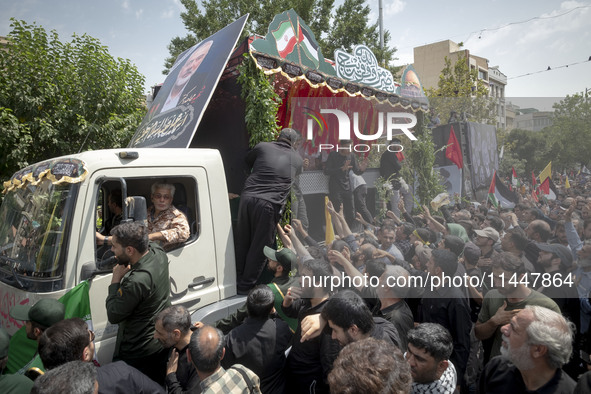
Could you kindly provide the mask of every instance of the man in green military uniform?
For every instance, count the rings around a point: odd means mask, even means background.
[[[148,241],[148,228],[139,222],[120,224],[111,231],[112,249],[119,263],[113,269],[113,275],[106,302],[107,315],[110,322],[119,325],[114,359],[123,361],[136,368],[160,384],[164,385],[167,359],[167,352],[154,337],[155,317],[158,313],[170,305],[169,296],[170,291],[167,255],[162,248],[156,244]]]
[[[8,353],[10,338],[8,334],[4,328],[0,327],[0,392],[7,394],[28,394],[33,386],[33,381],[27,377],[17,374],[14,375],[4,374],[4,370],[8,360]]]
[[[14,320],[21,320],[25,322],[25,329],[27,338],[37,342],[46,329],[65,318],[65,306],[59,301],[55,299],[46,298],[38,301],[33,305],[29,304],[25,305],[16,305],[11,308],[9,314]],[[19,374],[24,374],[34,379],[45,371],[42,361],[35,350],[35,354],[29,362],[22,366],[19,365],[20,369],[15,373]],[[22,350],[15,350],[16,353]]]
[[[290,318],[286,316],[280,306],[289,288],[294,282],[294,278],[289,276],[290,271],[294,268],[297,262],[297,257],[293,251],[288,248],[284,248],[280,250],[276,250],[269,247],[265,246],[263,251],[268,260],[267,268],[273,273],[273,279],[267,284],[273,292],[275,297],[275,310],[281,319],[288,324],[293,333],[297,327],[297,319]],[[245,320],[248,315],[246,303],[233,314],[216,322],[215,327],[219,329],[225,334],[229,333],[232,329],[240,325]]]

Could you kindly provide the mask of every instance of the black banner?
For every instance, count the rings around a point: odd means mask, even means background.
[[[246,15],[181,54],[171,69],[162,87],[158,93],[141,125],[140,125],[128,147],[188,148],[191,142],[204,112],[215,90],[221,75],[243,29],[249,15]]]

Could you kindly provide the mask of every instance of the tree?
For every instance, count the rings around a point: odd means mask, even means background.
[[[525,174],[520,172],[516,166],[515,169],[519,176],[530,174],[531,171],[538,172],[552,159],[546,145],[546,131],[536,132],[518,129],[514,129],[510,133],[506,135],[504,144],[505,148],[505,155],[509,155],[507,161],[518,160],[524,165]],[[503,174],[506,174],[511,168],[501,167],[503,170]]]
[[[332,58],[335,50],[340,49],[345,51],[351,53],[355,45],[362,44],[370,48],[375,55],[382,67],[389,65],[393,58],[397,48],[389,48],[390,34],[387,30],[384,34],[384,50],[380,49],[378,23],[368,26],[370,10],[369,6],[365,4],[365,0],[345,0],[343,4],[337,8],[331,25],[326,38],[322,39],[322,44],[323,52],[327,57]],[[395,75],[400,68],[386,67]]]
[[[519,158],[519,156],[513,152],[504,151],[504,156],[500,159],[499,166],[499,176],[504,177],[508,177],[512,176],[512,169],[514,169],[517,175],[522,177],[528,174],[526,171],[526,160],[522,158]]]
[[[552,126],[550,126],[547,141],[548,151],[552,152],[553,165],[557,168],[565,168],[572,167],[576,165],[589,165],[589,152],[591,152],[591,101],[588,97],[581,94],[576,94],[571,96],[568,96],[558,103],[554,104],[554,117]]]
[[[12,19],[12,30],[8,36],[5,50],[0,50],[0,92],[0,150],[4,152],[0,160],[0,178],[4,180],[19,168],[28,164],[53,157],[77,152],[82,150],[118,147],[126,145],[145,114],[145,100],[143,94],[144,78],[129,60],[113,58],[98,40],[87,35],[73,35],[71,42],[61,42],[56,31],[48,33],[40,26]]]
[[[353,44],[364,44],[371,48],[377,58],[386,60],[386,64],[392,59],[396,49],[385,47],[383,56],[379,47],[377,25],[368,26],[369,7],[363,5],[365,0],[346,0],[333,16],[334,0],[243,0],[238,2],[226,0],[189,0],[180,0],[187,10],[181,14],[182,21],[189,33],[184,37],[174,37],[168,47],[170,55],[165,61],[165,68],[162,74],[167,74],[176,59],[182,52],[228,25],[246,13],[250,14],[243,33],[243,38],[248,35],[256,33],[264,35],[274,16],[292,8],[309,26],[314,33],[324,55],[328,58],[332,58],[335,48],[343,47],[350,51]],[[389,42],[390,36],[386,30],[385,35],[385,43]]]
[[[431,129],[425,127],[425,114],[420,111],[417,115],[417,124],[415,127],[417,140],[409,143],[404,143],[405,164],[402,170],[402,174],[407,183],[411,184],[413,179],[416,180],[417,187],[415,191],[415,197],[419,200],[421,204],[427,204],[440,193],[445,191],[438,171],[432,171],[435,164],[435,152]]]
[[[495,117],[495,104],[493,100],[489,99],[489,93],[488,88],[484,81],[480,80],[475,69],[470,69],[467,56],[459,56],[455,64],[452,67],[451,60],[445,56],[445,66],[439,77],[438,86],[436,89],[427,89],[426,93],[430,101],[430,105],[441,117],[442,123],[446,124],[453,111],[457,116],[457,120],[465,120],[489,124],[496,124]]]

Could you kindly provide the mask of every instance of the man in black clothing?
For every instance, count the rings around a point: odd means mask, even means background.
[[[275,298],[273,293],[267,285],[259,285],[251,290],[247,299],[248,316],[243,324],[233,329],[225,338],[225,355],[222,361],[222,366],[227,369],[236,364],[244,365],[255,373],[260,379],[261,391],[265,393],[274,393],[281,394],[285,392],[284,366],[286,361],[285,350],[289,347],[292,334],[288,325],[281,319],[270,316],[274,306]]]
[[[197,393],[201,391],[199,378],[195,369],[187,359],[187,353],[188,347],[194,328],[191,323],[191,318],[187,309],[181,306],[171,306],[162,311],[157,315],[155,325],[154,337],[162,344],[163,348],[170,349],[169,357],[166,374],[166,386],[168,393]]]
[[[342,290],[331,297],[323,309],[321,313],[322,318],[327,322],[332,331],[332,338],[338,341],[342,347],[350,343],[371,337],[389,342],[399,347],[400,345],[400,338],[396,327],[390,322],[380,317],[372,317],[371,312],[362,298],[351,290]]]
[[[290,318],[285,315],[281,309],[281,305],[289,288],[294,285],[297,279],[289,276],[290,271],[295,267],[297,260],[296,254],[288,248],[284,248],[280,250],[273,249],[266,246],[264,249],[264,253],[268,260],[267,268],[273,273],[273,279],[266,285],[273,291],[275,298],[275,311],[279,317],[287,323],[294,333],[298,324],[297,319]],[[247,306],[246,303],[232,314],[225,318],[218,320],[214,326],[222,331],[226,335],[233,329],[241,325],[248,316]]]
[[[573,332],[574,326],[558,313],[543,307],[528,305],[511,319],[510,323],[502,326],[503,340],[501,350],[502,355],[493,358],[486,366],[480,379],[480,394],[497,393],[501,394],[533,392],[542,393],[572,393],[575,387],[575,383],[561,368],[569,360],[572,350]]]
[[[386,266],[384,273],[381,275],[377,290],[380,302],[379,309],[376,313],[375,309],[373,315],[383,317],[394,325],[398,332],[400,339],[398,346],[404,353],[407,348],[407,332],[414,327],[414,320],[412,312],[410,308],[404,299],[407,295],[408,291],[408,287],[403,285],[407,283],[409,276],[409,272],[400,266],[394,265]]]
[[[286,367],[286,392],[297,394],[305,392],[328,393],[329,389],[326,382],[327,376],[340,349],[339,343],[331,338],[328,327],[326,327],[318,337],[302,342],[302,321],[306,316],[319,314],[325,306],[329,297],[328,289],[324,287],[311,285],[310,280],[318,282],[322,278],[330,278],[332,270],[328,262],[321,260],[307,260],[300,271],[301,287],[291,287],[288,291],[282,305],[283,312],[289,317],[298,318],[298,325],[292,341],[293,346],[287,358]]]
[[[72,318],[58,322],[46,330],[41,336],[39,342],[39,354],[47,370],[51,370],[71,361],[82,361],[91,363],[94,357],[95,349],[94,342],[94,333],[88,329],[87,325],[81,318]],[[96,368],[99,393],[113,393],[117,394],[132,393],[164,393],[163,388],[136,369],[122,361],[118,361]]]
[[[558,306],[563,316],[575,324],[577,333],[580,332],[580,321],[581,305],[574,276],[571,274],[571,284],[568,283],[569,273],[573,264],[573,256],[570,248],[560,244],[538,244],[538,248],[540,249],[538,263],[544,268],[546,276],[535,285],[540,287],[536,289],[541,293],[552,299]],[[564,370],[572,377],[576,379],[583,371],[578,367],[581,363],[578,341],[574,345],[575,351],[571,360],[564,366]]]
[[[247,155],[246,162],[252,171],[245,184],[241,194],[235,243],[236,249],[237,289],[239,294],[246,294],[256,283],[265,266],[264,246],[273,246],[276,226],[281,216],[283,207],[290,193],[291,187],[295,177],[302,171],[303,161],[292,147],[300,138],[299,133],[292,129],[283,129],[276,142],[263,142],[258,144]]]
[[[419,308],[420,321],[440,324],[451,333],[453,340],[453,352],[450,358],[456,368],[458,376],[458,384],[462,384],[462,378],[466,369],[470,348],[470,331],[472,326],[469,303],[463,289],[456,287],[443,280],[445,276],[452,279],[458,267],[457,256],[448,250],[434,249],[427,265],[427,270],[433,280],[428,283],[422,298]]]
[[[353,227],[355,220],[355,212],[353,198],[353,191],[350,184],[349,171],[352,170],[354,174],[360,175],[366,170],[367,162],[359,164],[352,150],[352,142],[349,140],[341,140],[337,151],[330,152],[327,159],[324,173],[329,176],[329,198],[336,210],[338,210],[342,203],[346,221],[349,227]]]

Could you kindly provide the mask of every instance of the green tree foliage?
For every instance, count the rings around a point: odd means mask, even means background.
[[[466,56],[460,56],[453,67],[449,58],[445,57],[445,66],[439,77],[438,86],[436,89],[427,89],[426,93],[429,98],[430,106],[440,115],[442,123],[446,124],[453,110],[457,115],[459,120],[462,119],[465,113],[466,120],[481,123],[490,124],[496,124],[495,117],[495,102],[488,97],[489,93],[486,83],[478,78],[477,70],[473,69],[471,70]]]
[[[250,14],[244,30],[242,38],[255,33],[265,35],[268,26],[275,15],[293,8],[310,27],[317,37],[326,32],[328,27],[330,14],[335,0],[243,0],[239,1],[225,0],[180,0],[187,12],[181,12],[181,19],[189,33],[184,37],[174,37],[168,47],[170,55],[165,61],[165,68],[162,73],[166,75],[176,59],[182,52],[228,25],[247,13]]]
[[[440,178],[438,171],[432,171],[435,164],[435,152],[431,129],[425,127],[425,115],[422,113],[417,113],[417,124],[415,127],[417,140],[413,141],[407,140],[403,141],[405,160],[402,174],[407,183],[412,184],[412,180],[416,179],[418,186],[415,190],[415,198],[423,204],[427,204],[437,195],[445,191]]]
[[[558,168],[568,168],[577,165],[590,165],[591,139],[591,98],[580,94],[574,94],[576,95],[568,96],[558,103],[554,104],[554,114],[553,123],[549,130],[547,142],[547,149],[552,155],[553,167]]]
[[[7,45],[0,53],[0,149],[3,153],[0,159],[0,178],[4,180],[20,167],[35,162],[57,156],[74,153],[81,150],[126,146],[145,113],[143,90],[144,78],[129,60],[113,58],[98,40],[87,35],[73,35],[71,42],[61,42],[56,31],[47,33],[42,27],[13,19]]]
[[[523,177],[527,174],[526,169],[526,160],[519,157],[516,153],[512,152],[505,151],[503,157],[500,159],[498,172],[500,177],[508,177],[512,176],[512,169],[515,169],[517,175]]]
[[[559,170],[572,168],[584,165],[589,166],[591,162],[589,153],[591,149],[591,99],[581,94],[576,94],[565,98],[554,105],[553,125],[537,132],[517,129],[510,131],[504,138],[505,156],[501,162],[501,168],[504,174],[509,175],[511,168],[510,162],[515,168],[518,176],[529,176],[532,171],[537,175],[551,160],[553,169]],[[524,173],[518,169],[523,167]]]
[[[238,80],[241,86],[241,97],[245,102],[245,120],[249,138],[249,145],[251,148],[260,142],[275,140],[279,132],[276,115],[281,101],[264,73],[256,67],[254,61],[248,54],[244,54],[243,62],[238,66],[239,73]]]
[[[243,33],[243,38],[256,33],[264,35],[274,16],[292,8],[309,26],[315,35],[325,57],[332,58],[335,48],[345,48],[349,52],[354,44],[364,44],[371,48],[378,60],[384,59],[386,65],[394,59],[395,48],[390,48],[386,45],[390,39],[390,33],[385,31],[385,47],[383,55],[380,49],[377,25],[368,26],[369,7],[364,5],[364,0],[347,0],[333,13],[334,0],[244,0],[240,1],[220,0],[180,0],[186,9],[181,15],[182,21],[188,31],[186,37],[174,37],[168,47],[170,55],[165,61],[165,68],[162,73],[166,75],[176,59],[182,52],[233,22],[246,13],[250,14]],[[392,72],[397,68],[390,68]]]
[[[518,129],[514,129],[505,137],[505,149],[504,154],[508,156],[507,162],[513,159],[523,161],[525,174],[519,171],[518,167],[515,167],[518,176],[524,176],[531,173],[531,171],[538,172],[552,159],[547,160],[548,152],[546,145],[546,137],[547,133],[543,131],[539,132],[535,132]],[[509,175],[506,168],[502,167],[504,175]],[[510,166],[508,170],[510,171]]]
[[[355,45],[362,44],[370,48],[377,58],[381,66],[388,65],[393,61],[396,48],[390,48],[388,44],[391,38],[389,32],[385,30],[384,37],[384,50],[382,51],[380,47],[379,36],[379,27],[377,22],[373,25],[369,25],[369,19],[370,9],[364,0],[345,0],[336,10],[334,17],[326,38],[322,39],[321,43],[324,55],[329,58],[333,58],[335,49],[340,49],[345,51],[351,53]],[[387,67],[392,71],[394,75],[399,71],[400,67]]]

